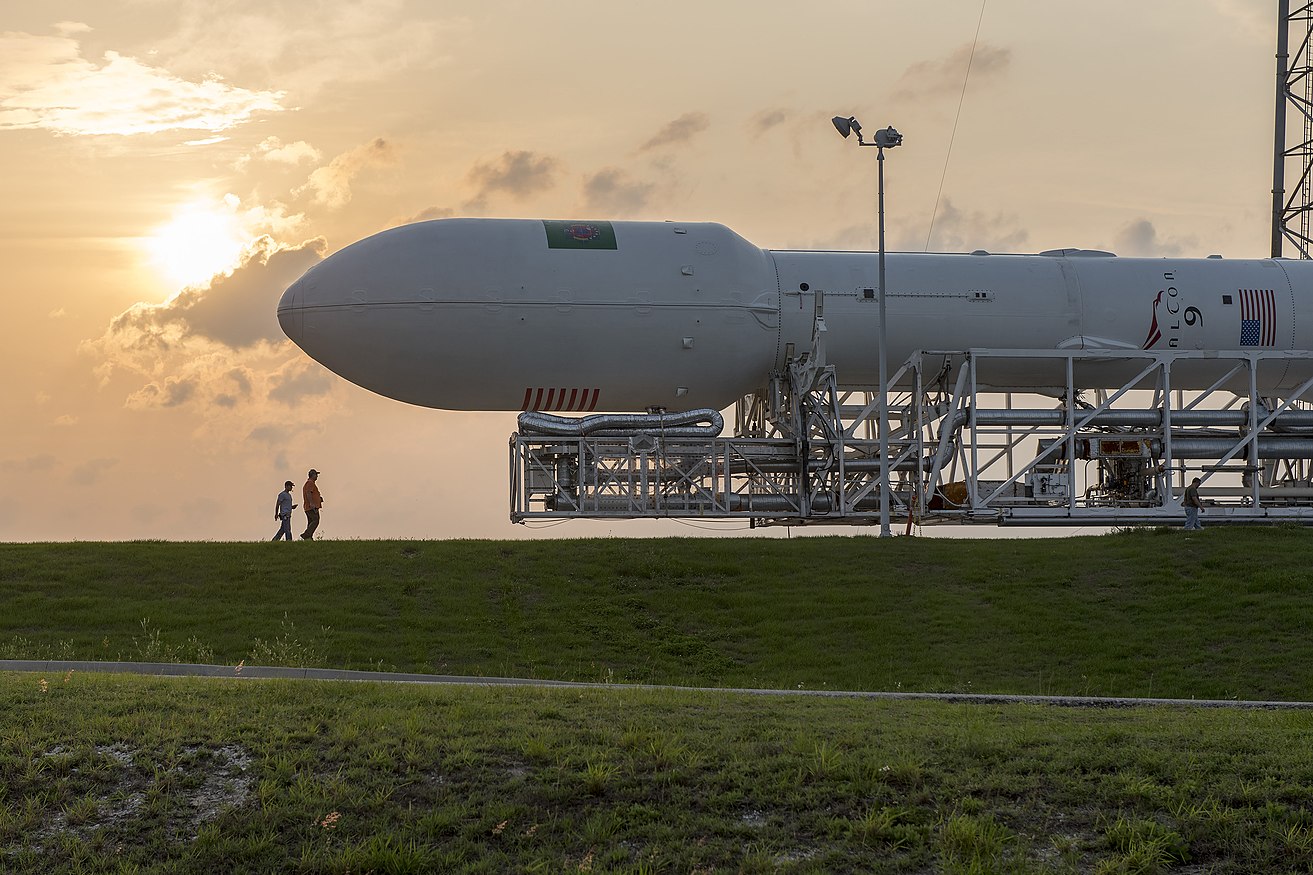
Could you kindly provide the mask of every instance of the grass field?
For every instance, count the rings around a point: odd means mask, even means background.
[[[1142,532],[1060,540],[939,540],[854,538],[646,540],[259,543],[251,544],[158,543],[0,545],[0,658],[82,658],[266,664],[688,685],[1301,700],[1313,698],[1313,595],[1308,564],[1313,535],[1297,529]]]
[[[632,690],[412,687],[319,682],[166,680],[82,675],[42,677],[0,674],[0,694],[9,707],[0,725],[0,864],[5,872],[722,872],[1038,873],[1043,872],[1307,872],[1313,864],[1313,753],[1307,745],[1313,714],[1141,708],[1120,710],[764,697]]]
[[[440,688],[365,684],[0,673],[0,872],[941,872],[1256,873],[1313,871],[1313,713],[1165,708],[1090,709],[768,697],[625,689],[621,683],[1313,700],[1307,532],[1276,529],[1140,532],[1056,541],[951,541],[850,539],[497,542],[327,542],[312,544],[0,544],[0,657],[159,660],[387,669],[617,682],[615,689]]]

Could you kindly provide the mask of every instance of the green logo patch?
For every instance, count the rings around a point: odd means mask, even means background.
[[[543,220],[549,248],[556,249],[572,249],[617,250],[615,233],[611,223],[604,221],[596,222]]]

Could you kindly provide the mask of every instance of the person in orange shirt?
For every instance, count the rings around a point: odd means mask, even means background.
[[[313,540],[313,536],[320,522],[320,509],[324,503],[316,482],[319,472],[312,468],[308,473],[308,479],[303,487],[303,499],[304,509],[307,519],[307,529],[299,537],[304,540]]]

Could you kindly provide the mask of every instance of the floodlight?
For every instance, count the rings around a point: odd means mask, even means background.
[[[836,116],[831,120],[836,129],[844,138],[848,138],[853,131],[858,132],[860,137],[861,126],[854,117],[845,118]]]
[[[901,145],[903,138],[901,134],[891,126],[876,132],[875,139],[876,145],[881,148],[892,148]]]

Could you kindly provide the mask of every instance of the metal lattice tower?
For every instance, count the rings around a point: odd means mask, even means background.
[[[1275,128],[1272,233],[1272,257],[1282,257],[1283,241],[1289,239],[1302,259],[1308,259],[1313,245],[1313,144],[1313,29],[1313,3],[1298,1],[1293,10],[1291,0],[1279,0]],[[1297,145],[1287,147],[1287,107],[1293,107],[1302,121],[1302,137]],[[1298,182],[1287,192],[1285,185],[1285,168],[1298,160]],[[1292,35],[1298,45],[1292,56],[1289,50]]]

